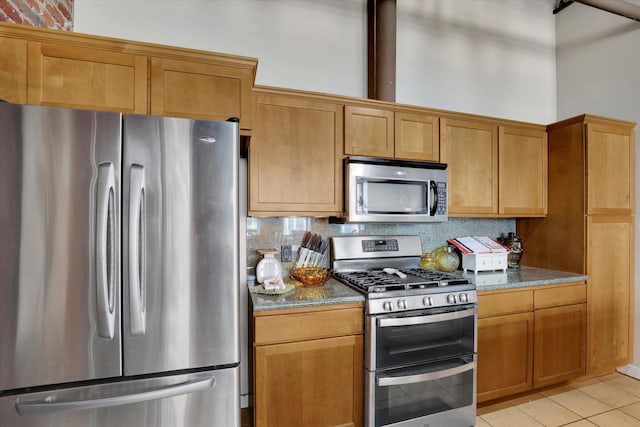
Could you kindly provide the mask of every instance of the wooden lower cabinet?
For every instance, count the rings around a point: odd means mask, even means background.
[[[254,427],[281,427],[294,426],[317,427],[339,426],[344,427],[358,427],[362,425],[363,409],[363,313],[362,304],[344,304],[331,306],[254,312],[253,334],[254,340],[253,384],[254,406]]]
[[[535,310],[534,329],[534,373],[533,384],[534,388],[555,384],[585,374],[586,361],[586,303],[574,305]]]
[[[587,219],[587,273],[589,277],[588,332],[587,366],[590,373],[597,374],[612,372],[618,367],[630,363],[633,357],[633,300],[634,266],[633,262],[634,246],[634,216],[589,215]]]
[[[481,402],[529,390],[532,388],[532,367],[534,319],[533,313],[529,312],[481,319],[478,322],[478,346],[477,401]]]
[[[357,426],[361,425],[362,397],[362,335],[297,342],[257,347],[255,351],[255,426],[279,427],[284,426]]]
[[[521,290],[495,291],[479,295],[477,398],[478,403],[532,390],[582,376],[586,373],[587,290],[585,283],[568,283],[570,284],[543,286]]]

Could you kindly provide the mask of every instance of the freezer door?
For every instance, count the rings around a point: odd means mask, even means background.
[[[0,420],[3,426],[20,427],[113,427],[117,426],[142,427],[239,427],[239,367],[181,375],[72,388],[68,389],[0,397]]]
[[[117,376],[121,375],[120,306],[119,302],[121,125],[121,114],[7,104],[0,105],[0,390]]]
[[[236,123],[203,121],[148,116],[128,115],[124,118],[123,279],[123,300],[124,370],[126,375],[235,364],[239,362],[238,267],[238,128]]]

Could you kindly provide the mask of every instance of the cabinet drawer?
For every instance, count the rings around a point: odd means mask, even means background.
[[[261,315],[254,318],[254,341],[256,345],[296,341],[358,334],[363,334],[363,312],[361,308],[348,308],[290,314]]]
[[[587,295],[586,284],[582,283],[573,285],[561,287],[546,289],[535,290],[534,299],[534,303],[535,309],[563,306],[565,305],[578,304],[586,302]]]
[[[503,315],[507,314],[533,311],[533,291],[502,292],[494,294],[482,295],[478,295],[478,318]]]

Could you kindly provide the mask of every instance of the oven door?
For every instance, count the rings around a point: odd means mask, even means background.
[[[367,338],[365,366],[368,370],[375,370],[413,365],[476,353],[477,343],[476,331],[477,317],[477,308],[474,304],[443,308],[412,311],[403,313],[368,316],[367,321]]]
[[[475,426],[476,402],[475,396],[476,386],[476,363],[474,354],[464,357],[454,358],[426,364],[367,373],[366,386],[367,399],[365,421],[366,427],[394,426],[439,427],[454,427]]]

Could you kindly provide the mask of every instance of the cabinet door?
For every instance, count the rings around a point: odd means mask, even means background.
[[[633,261],[634,245],[633,216],[588,216],[587,221],[587,242],[588,308],[587,373],[605,372],[630,362],[632,358],[633,308]]]
[[[532,389],[533,324],[534,320],[533,312],[478,319],[478,347],[477,398],[478,402],[489,400]]]
[[[587,123],[586,127],[587,139],[587,208],[588,214],[603,214],[626,215],[634,214],[634,166],[635,162],[633,129],[611,125]]]
[[[522,128],[501,127],[499,129],[499,151],[498,155],[499,163],[499,211],[500,215],[517,216],[544,216],[547,212],[547,183],[548,177],[547,164],[547,135],[545,131]]]
[[[441,161],[448,164],[449,200],[449,215],[454,216],[489,216],[498,214],[498,151],[497,126],[468,120],[442,118],[440,124],[440,136]]]
[[[88,109],[108,110],[143,114],[147,113],[147,57],[140,55],[129,54],[99,49],[34,42],[28,42],[28,103],[33,104]]]
[[[256,120],[249,150],[249,214],[265,216],[322,216],[339,215],[342,210],[342,172],[343,126],[341,105],[331,103],[284,96],[259,95],[257,99]]]
[[[411,160],[428,161],[433,161],[438,162],[440,158],[439,151],[439,118],[434,116],[396,112],[395,115],[395,158]]]
[[[5,37],[0,37],[0,67],[0,99],[14,103],[27,103],[27,42],[23,40]]]
[[[152,115],[160,115],[218,120],[226,120],[232,117],[240,118],[240,128],[245,129],[251,129],[251,91],[253,83],[253,71],[250,69],[207,63],[159,58],[151,58],[151,85],[150,110]]]
[[[534,354],[534,373],[533,384],[536,388],[558,383],[585,374],[586,358],[586,303],[538,310],[535,311]]]
[[[255,347],[255,384],[254,395],[255,427],[303,426],[307,427],[346,426],[362,426],[363,367],[362,335],[324,339]]]
[[[350,155],[375,156],[382,157],[394,157],[394,112],[390,111],[363,107],[345,106],[345,154]]]

